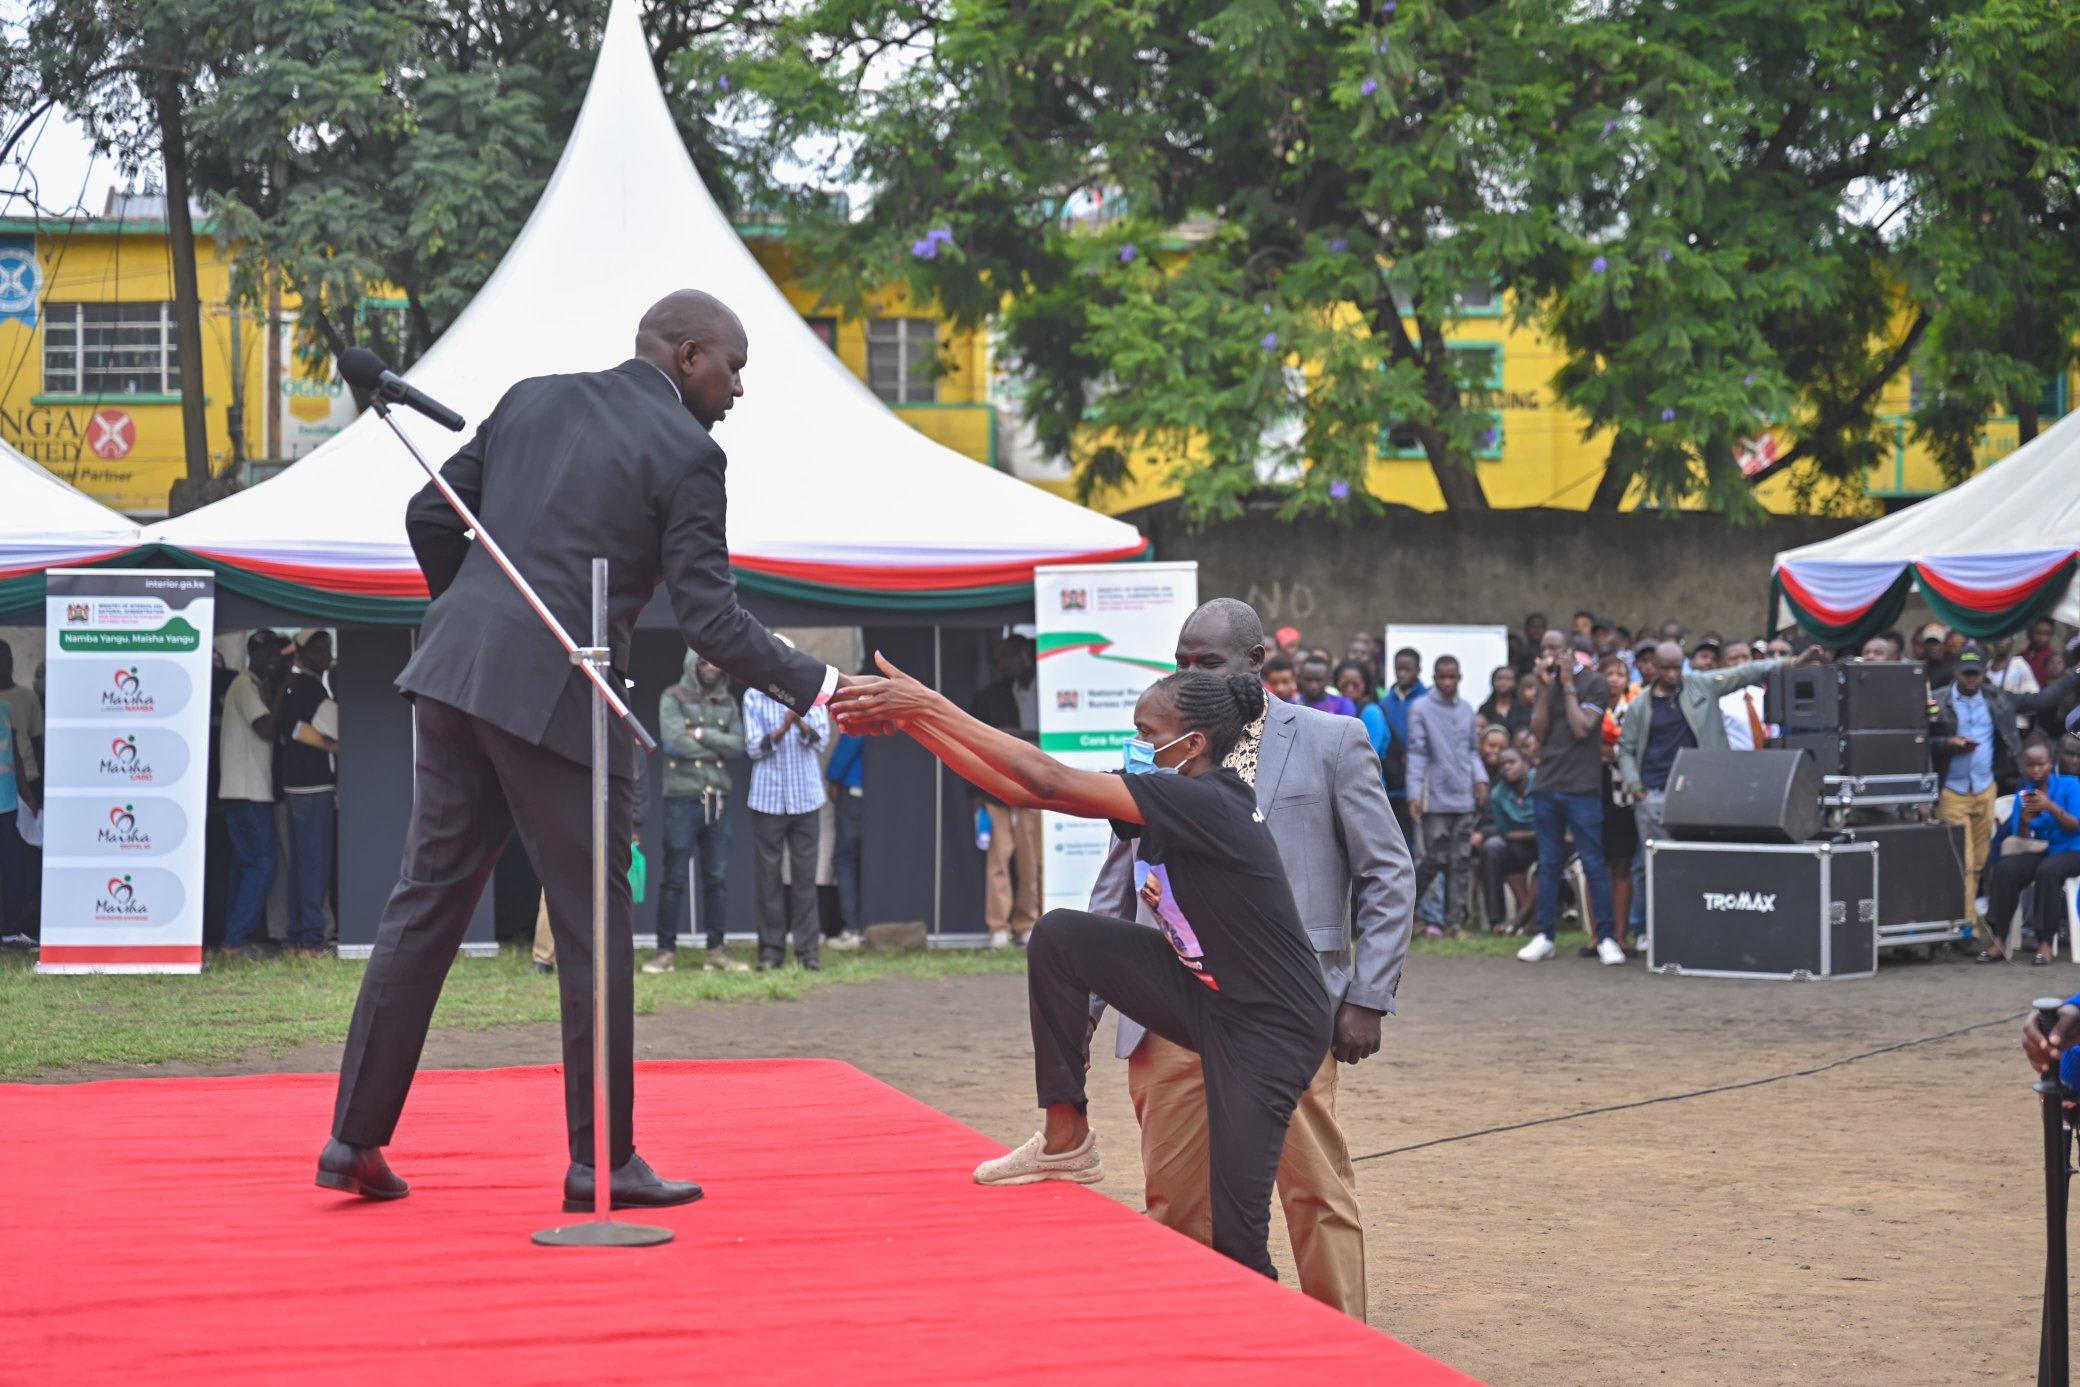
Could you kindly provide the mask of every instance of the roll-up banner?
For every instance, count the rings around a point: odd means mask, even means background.
[[[1174,654],[1181,625],[1198,605],[1196,562],[1041,566],[1034,569],[1040,747],[1079,769],[1108,770],[1120,767],[1123,743],[1134,737],[1133,708],[1147,686],[1175,669]],[[1086,909],[1111,837],[1106,823],[1049,813],[1043,819],[1043,908]]]
[[[43,886],[38,972],[200,972],[214,605],[214,576],[190,571],[82,569],[49,571],[46,628],[47,683]]]

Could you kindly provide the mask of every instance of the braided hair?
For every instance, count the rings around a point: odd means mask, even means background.
[[[1167,690],[1185,731],[1200,731],[1207,736],[1213,762],[1218,766],[1235,746],[1245,728],[1263,714],[1266,704],[1265,693],[1257,676],[1240,674],[1223,677],[1201,670],[1182,670],[1161,679],[1156,686]]]

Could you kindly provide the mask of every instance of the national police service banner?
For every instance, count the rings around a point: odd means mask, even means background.
[[[47,574],[45,832],[39,972],[200,972],[202,962],[202,896],[214,605],[214,576],[188,570],[52,570]]]
[[[1134,737],[1133,710],[1142,692],[1157,679],[1173,671],[1177,634],[1198,603],[1196,562],[1037,566],[1034,588],[1040,747],[1071,766],[1099,771],[1119,768],[1124,743]],[[1111,837],[1106,823],[1050,813],[1043,816],[1044,909],[1085,909]]]

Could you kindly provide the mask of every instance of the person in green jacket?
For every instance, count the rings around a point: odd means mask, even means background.
[[[697,855],[701,882],[700,922],[707,948],[707,969],[731,972],[748,971],[748,965],[730,955],[724,946],[727,899],[727,873],[733,837],[728,801],[733,786],[727,760],[743,753],[746,744],[741,715],[722,670],[689,650],[684,662],[684,678],[661,695],[659,717],[661,747],[666,759],[663,773],[664,849],[656,928],[659,951],[642,966],[646,974],[674,971],[678,937],[687,920],[690,869]]]

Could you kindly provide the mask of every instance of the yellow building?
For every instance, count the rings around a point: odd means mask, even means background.
[[[172,327],[170,257],[160,198],[116,194],[108,216],[67,221],[0,221],[0,438],[104,503],[137,517],[163,516],[171,484],[184,473],[180,404],[185,381]],[[842,361],[914,428],[961,453],[1060,494],[1074,494],[1069,463],[1041,454],[1002,393],[984,333],[960,333],[896,289],[878,295],[859,319],[826,315],[805,286],[781,227],[739,227],[763,267]],[[231,263],[207,219],[197,219],[197,250],[203,345],[202,381],[212,471],[259,476],[317,446],[352,419],[352,400],[334,376],[312,376],[294,355],[287,315],[274,322],[230,302]],[[1491,287],[1467,289],[1449,339],[1471,359],[1468,375],[1491,382],[1499,404],[1494,440],[1477,464],[1488,496],[1497,507],[1585,507],[1600,477],[1608,440],[1584,436],[1580,416],[1556,405],[1549,383],[1561,364],[1557,350],[1536,329],[1516,325]],[[1943,486],[1932,458],[1905,438],[1914,385],[1909,371],[1888,386],[1880,411],[1894,426],[1889,456],[1846,501],[1866,510],[1932,493]],[[1393,435],[1372,470],[1370,489],[1380,500],[1431,511],[1443,506],[1430,466],[1417,447],[1395,447]],[[1175,495],[1169,459],[1139,456],[1130,482],[1093,499],[1099,509],[1116,514]],[[1997,458],[2016,446],[2015,424],[1992,422],[1982,438],[1982,461]],[[1796,509],[1790,478],[1766,483],[1762,497],[1772,510]],[[2045,393],[2045,422],[2066,410],[2070,384],[2061,380]],[[400,310],[402,304],[376,298],[368,311]]]

